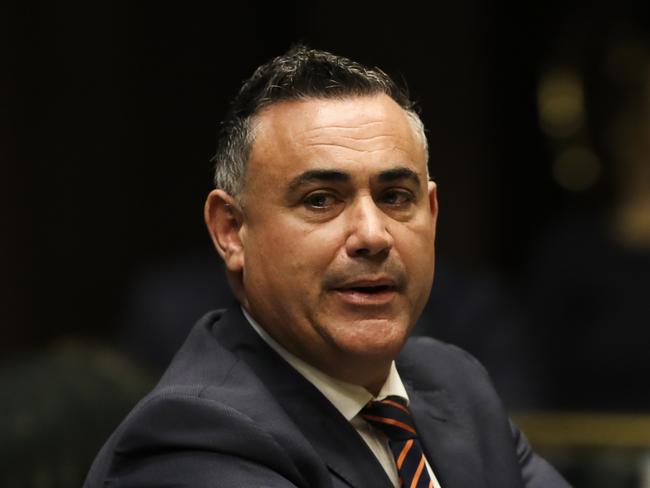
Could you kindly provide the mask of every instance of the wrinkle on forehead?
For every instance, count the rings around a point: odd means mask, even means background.
[[[360,129],[365,127],[374,125],[378,124],[382,124],[385,122],[382,120],[378,120],[376,121],[370,121],[362,123],[356,123],[348,125],[326,124],[318,126],[305,130],[306,133],[323,129],[338,129],[349,130]]]
[[[336,143],[315,143],[309,144],[309,147],[314,148],[340,148],[358,152],[371,153],[377,152],[386,151],[386,147],[374,148],[360,147],[356,147],[342,143],[340,141]],[[407,155],[410,153],[405,149],[403,149],[397,146],[392,146],[389,150],[397,151]]]
[[[297,127],[296,135],[306,139],[315,138],[324,135],[340,138],[346,138],[360,140],[381,137],[395,137],[402,138],[403,134],[410,132],[410,130],[404,131],[404,127],[400,125],[396,126],[387,119],[387,114],[383,113],[377,116],[381,120],[372,120],[360,121],[356,118],[350,121],[349,125],[341,124],[339,120],[331,124],[325,123],[307,128]],[[408,128],[410,129],[406,115],[404,112],[404,119]],[[400,130],[395,131],[396,127]]]
[[[347,135],[341,135],[337,134],[336,137],[342,139],[348,139],[354,141],[372,140],[380,138],[389,138],[396,136],[393,134],[380,134],[369,136],[354,137]],[[308,142],[312,140],[317,140],[323,136],[317,135],[309,137],[307,137],[306,140]]]
[[[324,147],[339,147],[357,151],[366,151],[397,150],[403,152],[409,152],[404,148],[399,146],[403,145],[400,137],[393,134],[385,134],[369,135],[357,137],[350,137],[326,132],[324,133],[305,138],[300,142],[307,147],[315,148]]]

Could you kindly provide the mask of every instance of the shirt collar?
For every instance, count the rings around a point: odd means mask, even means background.
[[[376,398],[364,387],[341,381],[328,375],[292,354],[276,341],[250,316],[246,309],[242,306],[243,313],[249,323],[258,334],[267,344],[319,390],[337,409],[348,421],[353,419],[370,400],[382,400],[388,396],[397,396],[402,398],[408,403],[409,399],[405,388],[394,363],[392,360],[388,376]]]

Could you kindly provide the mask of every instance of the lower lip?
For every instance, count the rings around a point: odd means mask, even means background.
[[[374,293],[366,293],[355,290],[336,290],[337,296],[345,302],[349,304],[370,306],[385,305],[391,302],[397,294],[395,290],[388,289],[383,291]]]

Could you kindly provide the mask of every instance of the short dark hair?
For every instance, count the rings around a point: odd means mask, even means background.
[[[339,98],[386,94],[407,112],[426,148],[426,136],[420,119],[406,89],[398,85],[379,68],[368,68],[350,59],[319,50],[311,49],[303,45],[296,45],[287,52],[258,67],[253,74],[243,85],[231,104],[229,112],[221,125],[216,154],[213,159],[215,166],[214,185],[235,196],[241,192],[247,163],[254,138],[251,121],[263,108],[277,102],[313,98]]]

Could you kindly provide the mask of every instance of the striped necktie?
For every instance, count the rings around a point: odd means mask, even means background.
[[[424,456],[411,415],[404,399],[394,396],[390,396],[383,400],[370,402],[359,414],[370,424],[385,434],[388,438],[390,447],[395,459],[402,488],[433,488],[433,484],[426,468]]]

